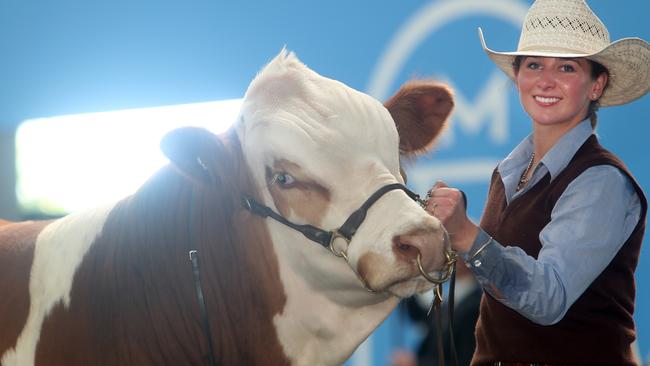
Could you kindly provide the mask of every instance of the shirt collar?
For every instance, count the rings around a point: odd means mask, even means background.
[[[593,132],[589,119],[585,119],[559,139],[555,144],[545,155],[541,161],[547,168],[550,174],[552,180],[567,166],[577,151],[591,135]]]
[[[529,163],[533,149],[532,134],[530,134],[512,150],[508,156],[498,164],[498,170],[501,176],[503,182],[506,187],[515,187],[520,178],[522,169]]]
[[[592,134],[593,130],[588,119],[585,119],[564,135],[556,143],[546,154],[540,162],[548,169],[552,180],[566,167],[577,151]],[[511,181],[516,183],[520,177],[522,168],[528,164],[533,150],[533,135],[531,133],[513,149],[511,153],[498,165],[498,170],[506,186]]]

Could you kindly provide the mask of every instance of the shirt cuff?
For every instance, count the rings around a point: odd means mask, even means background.
[[[496,258],[498,258],[500,250],[499,249],[500,245],[486,232],[480,228],[478,234],[468,253],[460,253],[461,257],[469,268],[473,270],[477,274],[486,274],[486,264],[496,265]],[[492,256],[492,260],[488,259]]]
[[[478,255],[489,245],[490,245],[493,240],[489,234],[479,227],[478,233],[473,243],[468,252],[460,253],[459,254],[464,261],[467,262],[474,257]]]

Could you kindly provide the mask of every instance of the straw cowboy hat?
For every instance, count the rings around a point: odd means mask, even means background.
[[[599,101],[600,106],[609,106],[625,104],[643,96],[650,90],[650,45],[640,38],[626,38],[610,43],[609,33],[606,27],[583,0],[536,0],[529,10],[523,24],[517,51],[513,52],[496,52],[487,47],[480,27],[479,35],[483,48],[488,55],[511,79],[515,78],[512,64],[516,56],[569,57],[573,58],[582,57],[598,62],[609,70],[609,80],[608,85]]]

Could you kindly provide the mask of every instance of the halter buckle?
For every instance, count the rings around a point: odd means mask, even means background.
[[[253,211],[252,205],[250,201],[250,198],[246,196],[243,196],[242,198],[242,202],[244,206],[245,209],[249,211]]]
[[[347,253],[347,249],[350,243],[350,240],[342,234],[340,232],[338,229],[336,229],[331,231],[330,230],[331,236],[328,248],[335,256],[344,258],[344,259],[348,260]],[[345,248],[337,250],[334,245],[334,243],[337,238],[340,238],[344,240],[346,244]]]

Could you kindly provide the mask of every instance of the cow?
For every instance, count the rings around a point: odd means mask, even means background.
[[[194,127],[184,127],[168,133],[160,144],[170,163],[158,171],[133,194],[117,202],[49,221],[3,222],[0,226],[0,353],[2,366],[59,365],[334,365],[343,363],[360,343],[388,316],[402,298],[432,288],[424,276],[444,275],[449,240],[441,222],[426,213],[403,186],[400,162],[428,150],[444,127],[453,107],[453,95],[446,85],[424,81],[408,82],[384,105],[369,96],[311,70],[292,53],[284,49],[250,82],[238,117],[231,129],[219,135]],[[391,188],[375,195],[349,242],[336,229],[374,193],[386,185]],[[329,246],[316,243],[314,238],[295,229],[307,227],[318,233],[332,234]],[[260,208],[275,217],[266,217],[250,205]]]

